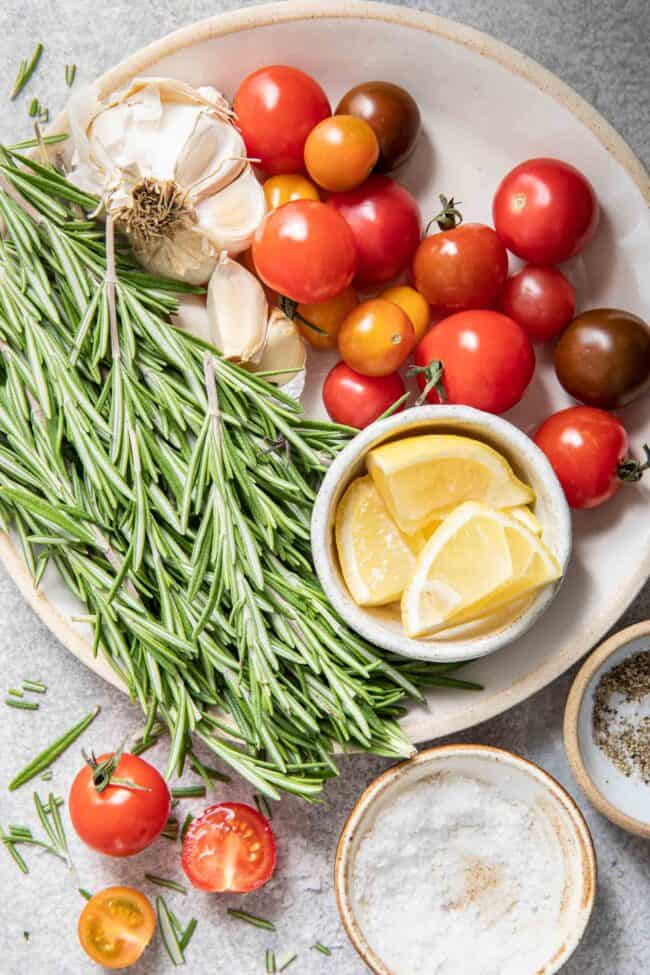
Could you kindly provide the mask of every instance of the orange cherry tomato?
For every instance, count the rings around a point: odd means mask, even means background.
[[[372,171],[379,157],[379,144],[374,131],[368,123],[362,119],[351,115],[338,115],[323,119],[310,133],[305,144],[305,166],[312,179],[320,186],[332,192],[348,191],[362,183]]]
[[[136,889],[128,887],[112,886],[94,895],[83,908],[78,923],[78,936],[82,946],[90,958],[107,969],[124,969],[135,963],[142,955],[152,938],[156,923],[155,913],[148,899]]]
[[[346,317],[339,332],[338,344],[341,357],[353,370],[367,376],[384,376],[394,372],[403,364],[415,345],[415,331],[406,313],[396,304],[381,298],[364,301]]]
[[[416,341],[421,339],[429,327],[431,315],[430,307],[424,296],[410,286],[403,285],[390,288],[383,292],[379,297],[397,304],[407,314],[414,328]]]
[[[328,349],[336,347],[339,330],[345,318],[358,305],[359,299],[353,287],[347,287],[340,294],[325,302],[297,305],[295,322],[301,335],[313,346],[317,348]],[[326,334],[324,335],[308,326],[307,321]]]
[[[315,200],[320,200],[320,195],[317,187],[307,178],[299,174],[275,175],[266,180],[263,185],[266,202],[269,210],[275,209],[289,202],[302,199]]]

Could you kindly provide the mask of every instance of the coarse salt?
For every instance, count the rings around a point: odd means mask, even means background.
[[[454,771],[423,777],[381,807],[360,840],[354,863],[352,890],[355,914],[368,944],[394,975],[524,975],[538,971],[553,955],[565,888],[565,863],[548,816],[540,808],[509,797],[503,788]]]

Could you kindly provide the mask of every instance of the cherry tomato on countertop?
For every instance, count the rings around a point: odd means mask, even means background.
[[[233,104],[237,124],[243,136],[249,156],[260,161],[261,168],[270,175],[302,172],[304,168],[304,146],[310,131],[323,119],[331,114],[329,102],[323,90],[313,78],[296,68],[286,65],[271,65],[255,71],[242,82],[235,96]]]
[[[418,245],[420,237],[420,216],[417,203],[410,193],[398,183],[384,176],[374,175],[360,186],[348,192],[331,194],[327,204],[337,211],[349,225],[357,247],[358,259],[357,282],[361,285],[383,284],[393,278],[407,267]]]
[[[385,376],[399,369],[411,352],[415,343],[415,332],[407,315],[396,303],[377,298],[362,302],[348,315],[341,326],[338,337],[338,346],[342,359],[355,371],[368,376]]]
[[[138,853],[150,845],[161,832],[168,819],[171,803],[169,789],[157,769],[141,758],[127,753],[122,754],[116,764],[108,762],[115,755],[108,753],[98,758],[96,769],[87,763],[74,778],[69,795],[69,810],[73,827],[82,840],[90,847],[109,856],[124,857]],[[128,784],[109,784],[117,779]]]
[[[182,867],[191,883],[199,889],[211,892],[247,892],[257,889],[267,882],[274,873],[276,862],[276,845],[272,829],[267,819],[254,808],[246,804],[231,802],[224,802],[208,807],[202,815],[192,821],[185,835],[182,851]]]
[[[377,172],[388,172],[404,163],[414,150],[420,128],[420,114],[417,104],[407,90],[393,83],[378,81],[364,82],[353,88],[344,95],[337,108],[337,114],[350,114],[365,120],[374,130],[379,143],[379,157],[376,167]]]
[[[304,199],[320,201],[320,195],[318,189],[311,180],[300,174],[285,174],[271,177],[264,182],[263,189],[268,209],[273,210],[289,202]]]
[[[506,251],[493,229],[485,225],[469,223],[425,237],[418,246],[413,259],[413,276],[416,289],[423,295],[430,305],[450,310],[488,307],[495,301],[507,276],[508,262]]]
[[[416,342],[422,338],[430,324],[431,314],[430,308],[425,298],[412,287],[404,285],[390,288],[381,293],[379,297],[397,304],[407,314],[414,328]]]
[[[560,160],[549,158],[535,158],[522,163],[516,167],[503,179],[496,192],[493,203],[493,218],[497,234],[508,249],[526,261],[539,265],[558,264],[578,254],[593,237],[598,222],[599,206],[592,185],[576,168]]]
[[[353,287],[347,287],[338,295],[324,302],[297,305],[294,320],[300,333],[311,345],[317,348],[335,348],[337,344],[338,333],[345,318],[358,304],[359,300]],[[317,331],[309,325],[315,326],[321,331]]]
[[[357,267],[357,254],[353,235],[345,221],[335,210],[324,203],[308,200],[300,200],[288,203],[268,213],[256,232],[252,248],[254,264],[261,279],[271,288],[297,302],[309,303],[325,301],[337,295],[351,283]]]
[[[569,407],[552,415],[540,426],[534,438],[536,444],[546,454],[562,486],[570,507],[580,509],[596,507],[616,494],[624,481],[637,482],[649,465],[650,453],[645,446],[646,462],[642,464],[628,458],[628,436],[619,419],[601,409],[586,406]]]
[[[437,362],[442,364],[442,383],[448,403],[462,404],[493,413],[500,414],[512,408],[522,397],[533,375],[535,359],[531,343],[525,333],[515,321],[500,313],[487,310],[457,312],[433,326],[416,348],[415,359],[418,383],[423,390],[430,378],[424,370]],[[441,398],[436,386],[432,386],[427,396],[428,402],[439,403]]]
[[[335,115],[323,120],[310,133],[305,144],[305,166],[311,178],[320,186],[329,191],[345,191],[353,189],[365,180],[373,170],[379,154],[379,146],[376,135],[370,125],[363,120],[352,115]]]
[[[500,306],[502,311],[520,324],[533,342],[542,342],[554,338],[563,331],[573,318],[575,311],[575,292],[571,284],[558,269],[551,267],[539,267],[528,265],[506,281],[500,296]]]
[[[92,896],[82,910],[78,923],[78,935],[81,945],[92,960],[107,969],[116,970],[127,968],[139,959],[150,942],[154,932],[156,923],[155,913],[148,899],[134,888],[123,886],[111,886]]]
[[[398,373],[377,377],[364,376],[350,368],[345,362],[340,362],[332,368],[325,380],[323,388],[323,402],[332,421],[359,429],[363,429],[376,420],[404,395],[405,391],[404,383]]]
[[[559,381],[569,394],[585,404],[606,409],[614,409],[625,405],[650,388],[650,327],[636,315],[618,309],[600,308],[584,312],[571,323],[561,337],[555,351],[555,367]]]

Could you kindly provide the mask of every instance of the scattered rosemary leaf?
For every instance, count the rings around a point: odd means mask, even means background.
[[[41,706],[36,702],[27,701],[14,697],[5,699],[5,704],[11,707],[27,710],[38,710]]]
[[[278,972],[281,973],[285,971],[291,965],[297,960],[299,954],[295,953],[285,959],[278,969]]]
[[[9,824],[9,830],[10,836],[16,838],[20,837],[29,839],[33,838],[32,830],[28,827]]]
[[[29,941],[30,936],[30,932],[25,930],[24,932],[23,930],[23,937],[25,941]]]
[[[272,931],[276,930],[274,923],[268,920],[264,919],[245,911],[236,909],[228,908],[227,913],[231,916],[252,925],[253,926],[267,930]]]
[[[318,942],[311,946],[313,951],[314,949],[324,955],[329,956],[332,954],[331,949],[319,942]]]
[[[41,142],[46,145],[54,145],[66,141],[69,137],[69,133],[60,133],[51,135],[43,136],[41,140],[35,138],[31,138],[11,145],[6,147],[9,151],[16,152],[32,148],[37,148]]]
[[[179,947],[182,953],[184,952],[192,938],[198,923],[196,919],[192,918],[189,922],[182,935],[179,942]]]
[[[178,892],[185,895],[187,894],[187,889],[178,882],[164,878],[149,873],[145,873],[145,879],[158,886],[167,888]]]
[[[195,818],[193,814],[189,813],[186,816],[181,828],[180,835],[181,841],[183,841],[185,837],[187,831],[194,818]]]
[[[71,728],[52,744],[37,756],[20,772],[14,778],[9,784],[9,791],[13,791],[29,781],[53,763],[88,727],[100,712],[100,707],[96,706],[93,711]]]
[[[259,812],[268,819],[272,820],[272,811],[268,799],[262,794],[254,794],[254,801]]]
[[[23,691],[17,688],[12,687],[8,689],[7,693],[12,696],[20,698],[24,697]]]
[[[276,975],[277,970],[275,954],[271,949],[266,949],[265,956],[266,971],[267,975]]]
[[[53,773],[51,769],[47,769],[41,774],[40,779],[43,781],[49,781],[53,778]]]
[[[194,785],[196,786],[175,787],[171,789],[171,793],[172,797],[177,799],[186,798],[201,798],[206,796],[206,787],[202,785]]]
[[[30,873],[26,863],[21,855],[15,847],[13,842],[4,833],[0,832],[0,837],[2,840],[3,844],[23,874]]]
[[[78,890],[81,895],[84,899],[89,900],[91,899],[92,895],[89,891],[83,888],[78,888]]]
[[[40,104],[37,98],[33,98],[30,104],[28,109],[28,113],[30,117],[35,117],[40,114],[41,110]]]
[[[65,64],[65,80],[67,87],[71,87],[74,82],[76,74],[76,64]]]
[[[167,953],[173,965],[177,966],[184,963],[184,957],[174,927],[170,911],[163,897],[159,895],[156,899],[156,907],[158,919],[159,930]]]
[[[22,686],[24,691],[32,692],[41,694],[45,694],[47,690],[47,686],[41,681],[28,679],[23,679]]]
[[[179,833],[179,825],[177,819],[169,818],[160,835],[172,840],[177,840]]]
[[[10,96],[11,100],[15,99],[29,81],[39,62],[43,51],[43,46],[39,41],[28,63],[24,58],[22,61],[13,87]]]

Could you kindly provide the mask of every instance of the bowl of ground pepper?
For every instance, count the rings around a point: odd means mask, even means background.
[[[650,619],[629,627],[615,634],[598,647],[583,665],[575,679],[567,701],[564,724],[564,740],[568,759],[578,783],[595,807],[612,822],[635,835],[650,838]]]

